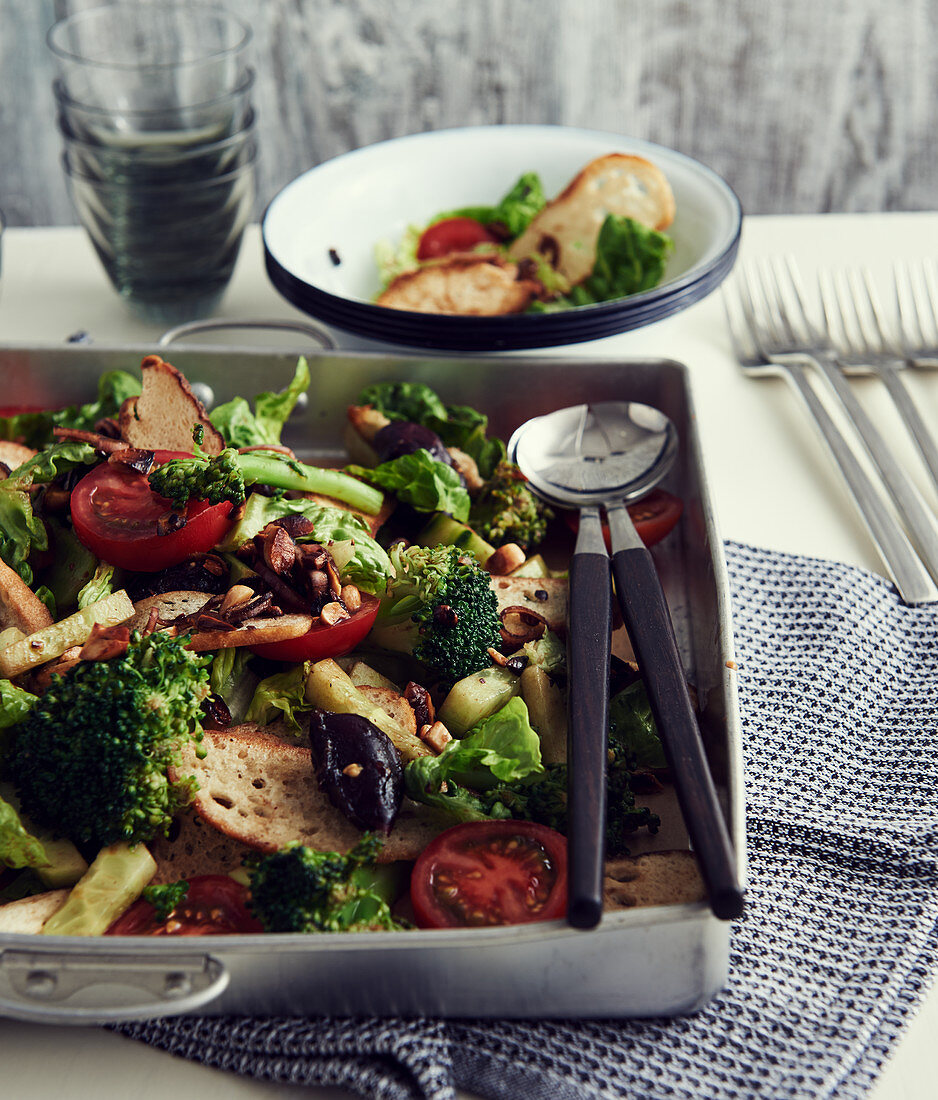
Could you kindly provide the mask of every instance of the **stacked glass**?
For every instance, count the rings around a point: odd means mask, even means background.
[[[253,213],[257,147],[251,98],[254,76],[245,59],[251,36],[248,26],[219,8],[198,3],[178,4],[120,2],[74,14],[53,25],[47,41],[56,59],[57,77],[53,86],[64,145],[63,164],[73,204],[113,285],[138,315],[149,321],[172,324],[205,316],[213,310],[230,280],[245,228]]]

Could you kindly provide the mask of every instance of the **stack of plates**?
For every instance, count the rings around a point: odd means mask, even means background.
[[[418,348],[481,352],[544,347],[585,342],[640,327],[680,311],[713,291],[732,269],[738,245],[742,214],[737,196],[717,174],[691,158],[664,147],[610,133],[551,126],[491,126],[430,132],[372,145],[332,159],[296,178],[272,200],[262,225],[266,267],[272,283],[287,300],[310,315],[340,330],[381,342]],[[381,241],[396,245],[410,225],[422,226],[437,213],[472,205],[494,205],[524,172],[537,171],[549,198],[556,196],[588,161],[614,151],[643,156],[665,171],[675,194],[676,217],[668,232],[675,244],[663,281],[657,288],[625,298],[560,312],[477,317],[416,313],[379,306],[373,301],[381,289],[374,251]]]

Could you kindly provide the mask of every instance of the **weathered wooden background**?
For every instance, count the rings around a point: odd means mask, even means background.
[[[748,213],[933,209],[938,203],[938,2],[934,0],[221,0],[253,27],[261,156],[258,212],[283,184],[312,165],[355,147],[417,131],[483,123],[553,123],[609,130],[670,145],[712,166],[736,188]],[[0,0],[0,204],[12,225],[64,224],[76,221],[60,171],[45,34],[57,15],[101,0]]]

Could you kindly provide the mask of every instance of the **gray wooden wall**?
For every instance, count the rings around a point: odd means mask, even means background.
[[[938,204],[938,0],[221,0],[252,25],[261,162],[257,212],[292,177],[327,158],[359,146],[416,131],[472,124],[553,123],[609,130],[670,145],[710,165],[732,184],[750,213],[934,209]],[[50,85],[53,69],[43,39],[56,14],[101,0],[0,0],[0,204],[12,225],[66,224],[76,221],[62,178]]]

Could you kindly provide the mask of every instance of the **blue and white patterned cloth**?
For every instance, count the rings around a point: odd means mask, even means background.
[[[393,1100],[452,1100],[457,1089],[500,1100],[645,1100],[860,1097],[868,1090],[938,966],[938,607],[906,608],[888,583],[859,569],[730,544],[726,547],[732,594],[747,784],[748,910],[734,932],[729,985],[706,1009],[689,1018],[628,1021],[447,1021],[185,1018],[122,1026],[120,1031],[187,1058],[267,1080],[342,1086],[361,1096]]]

